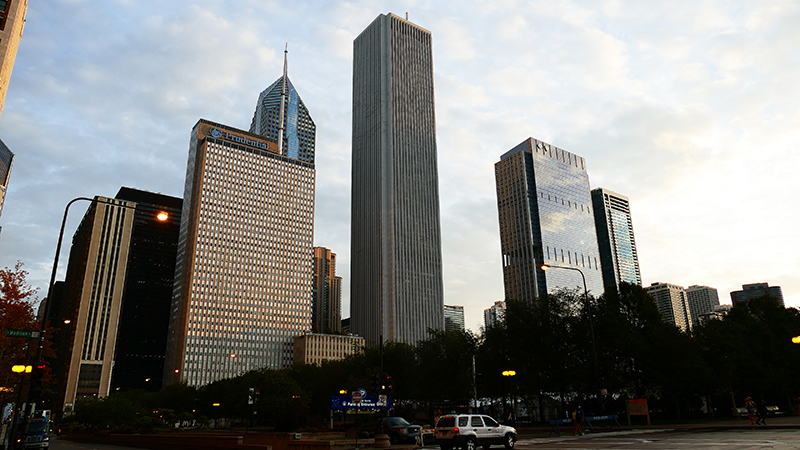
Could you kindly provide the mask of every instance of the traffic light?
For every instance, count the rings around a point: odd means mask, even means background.
[[[390,375],[386,374],[381,374],[381,392],[385,394],[391,392],[393,386],[392,385],[392,378]]]
[[[481,373],[475,373],[475,384],[476,390],[481,390],[483,387],[483,374]]]
[[[43,364],[34,367],[31,373],[30,380],[31,397],[38,400],[41,395],[42,391],[42,380],[44,376],[44,370],[46,366]]]

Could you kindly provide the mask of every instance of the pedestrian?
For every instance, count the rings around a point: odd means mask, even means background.
[[[760,425],[766,425],[766,417],[768,416],[768,412],[767,405],[765,399],[763,395],[761,395],[757,407],[757,419],[756,423]]]
[[[754,401],[749,397],[745,397],[745,406],[747,410],[748,416],[751,425],[755,425],[757,421],[755,414],[755,410],[756,406]]]
[[[576,415],[576,426],[580,435],[584,435],[584,424],[585,414],[580,405],[577,406]]]

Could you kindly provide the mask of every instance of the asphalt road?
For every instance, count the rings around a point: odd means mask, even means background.
[[[71,441],[60,440],[52,437],[50,445],[50,450],[116,450],[135,449],[132,447],[123,447],[110,445],[86,443],[83,443]]]

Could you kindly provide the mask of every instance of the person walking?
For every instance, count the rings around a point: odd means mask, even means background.
[[[755,425],[757,421],[755,414],[755,410],[756,406],[754,401],[749,397],[745,397],[745,406],[747,410],[749,420],[751,425]]]
[[[585,414],[580,405],[577,406],[576,415],[576,428],[580,435],[584,435],[585,433],[584,424]]]
[[[767,406],[765,399],[763,395],[761,395],[757,407],[757,417],[756,424],[762,425],[766,425],[766,419],[768,415],[768,411]]]

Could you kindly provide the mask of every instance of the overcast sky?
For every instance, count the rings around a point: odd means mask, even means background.
[[[604,187],[630,197],[643,281],[717,287],[722,303],[730,303],[729,292],[746,283],[765,282],[782,287],[787,306],[800,306],[800,183],[797,176],[800,150],[800,2],[704,1],[434,1],[234,1],[30,0],[26,24],[0,122],[0,137],[16,155],[0,226],[0,268],[22,260],[30,272],[29,280],[45,295],[64,207],[74,196],[114,196],[121,185],[182,197],[190,131],[200,117],[248,130],[259,93],[281,75],[284,45],[289,45],[289,75],[317,125],[315,245],[331,248],[339,257],[337,272],[344,280],[343,318],[349,316],[352,41],[379,13],[396,13],[431,31],[433,38],[445,294],[445,303],[465,306],[467,326],[476,331],[483,323],[482,311],[504,297],[493,166],[504,152],[531,136],[585,157],[592,187]],[[87,205],[79,202],[71,211],[65,239],[68,243]],[[69,247],[65,244],[58,276],[63,279]]]

